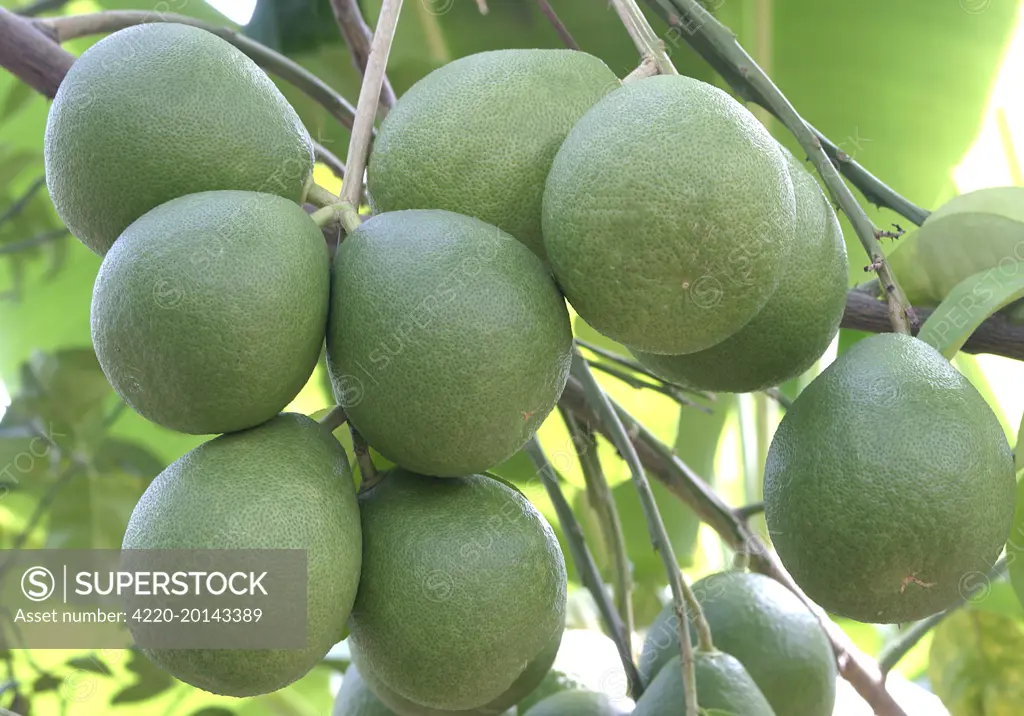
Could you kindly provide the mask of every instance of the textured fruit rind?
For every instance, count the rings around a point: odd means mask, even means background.
[[[600,59],[580,51],[541,49],[512,49],[480,53],[458,59],[428,74],[409,89],[389,113],[375,140],[367,171],[367,190],[376,213],[406,209],[441,209],[472,216],[505,230],[542,257],[541,206],[544,182],[558,148],[574,124],[603,95],[621,85],[617,77]]]
[[[816,616],[790,591],[776,580],[754,573],[727,571],[706,576],[694,583],[692,589],[701,604],[717,648],[738,659],[777,713],[789,716],[819,716],[832,713],[835,704],[837,671],[832,648]],[[666,663],[679,655],[678,622],[673,606],[669,603],[650,626],[638,662],[638,668],[645,683],[649,683]],[[696,643],[696,632],[691,626],[691,639]]]
[[[657,76],[629,83],[598,102],[572,129],[556,156],[546,183],[542,218],[545,247],[552,270],[571,304],[585,321],[606,336],[642,351],[665,354],[693,353],[719,343],[751,320],[774,293],[792,249],[795,202],[791,179],[778,143],[744,107],[716,87],[682,76]]]
[[[150,659],[177,678],[209,692],[240,697],[271,693],[302,677],[318,663],[340,637],[356,595],[361,565],[361,528],[353,480],[344,451],[327,430],[303,415],[283,414],[254,429],[215,438],[184,455],[154,479],[134,509],[123,540],[123,549],[306,549],[307,567],[307,648],[299,649],[234,650],[230,649],[166,649],[145,651]]]
[[[537,704],[525,712],[525,716],[617,716],[618,712],[604,694],[581,690],[569,690],[552,695]]]
[[[313,168],[314,158],[311,139],[296,113],[264,71],[235,47],[206,30],[174,23],[154,23],[125,28],[101,40],[83,53],[63,79],[50,109],[43,143],[47,186],[57,212],[74,235],[97,254],[104,255],[125,228],[149,210],[176,197],[211,190],[247,190],[279,195],[298,203]]]
[[[291,401],[307,381],[319,357],[326,329],[331,265],[320,229],[298,205],[274,195],[233,190],[186,195],[155,208],[133,223],[105,257],[95,283],[91,307],[91,335],[99,362],[111,385],[130,406],[149,420],[184,433],[205,434],[229,432],[255,426],[273,417]]]
[[[1017,263],[1024,260],[1024,187],[998,187],[979,190],[955,197],[929,216],[923,226],[899,240],[899,244],[889,257],[889,263],[912,304],[930,306],[937,305],[962,280],[976,273],[991,269],[997,277],[1001,271],[1007,276],[1015,276],[1019,270]]]
[[[776,716],[765,697],[738,660],[720,651],[705,652],[697,650],[694,654],[698,702],[701,708],[720,709],[738,716]],[[679,655],[664,666],[637,702],[633,716],[665,716],[669,714],[688,716],[685,707],[685,695]]]
[[[515,454],[555,406],[567,380],[572,337],[566,304],[542,262],[522,244],[499,229],[470,217],[444,211],[411,210],[381,214],[364,223],[342,243],[335,257],[326,353],[336,398],[346,409],[350,421],[381,454],[408,469],[435,476],[459,476],[487,470]]]
[[[497,481],[480,475],[450,479],[431,478],[396,469],[359,497],[364,537],[363,570],[357,598],[349,623],[351,644],[359,653],[362,673],[370,673],[404,699],[437,709],[466,710],[489,704],[508,690],[563,629],[566,603],[566,576],[564,560],[550,526],[525,497]]]
[[[792,229],[796,243],[785,269],[785,276],[768,302],[754,318],[736,333],[711,348],[691,354],[675,356],[633,351],[638,361],[662,378],[694,389],[724,392],[750,392],[778,385],[803,373],[825,352],[838,331],[845,307],[847,282],[846,250],[839,219],[814,179],[787,150],[785,151],[796,197],[796,221]]]
[[[781,422],[770,447],[765,467],[764,492],[768,529],[781,560],[808,596],[830,612],[866,622],[895,623],[912,621],[940,611],[962,597],[962,585],[988,572],[1006,541],[1013,516],[1015,482],[1012,455],[999,422],[980,393],[935,350],[921,341],[901,334],[882,334],[863,340],[843,354],[802,392]]]

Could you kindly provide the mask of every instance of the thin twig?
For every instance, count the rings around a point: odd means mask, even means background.
[[[45,177],[40,175],[28,188],[24,193],[20,196],[0,214],[0,228],[5,223],[10,220],[17,217],[26,207],[39,190],[45,185]]]
[[[641,679],[632,658],[631,635],[609,599],[594,560],[587,546],[580,526],[562,492],[557,475],[544,453],[538,439],[534,434],[524,446],[553,504],[577,570],[585,586],[593,597],[611,638],[615,644],[627,678],[630,696],[639,698],[643,688]]]
[[[709,392],[693,390],[658,377],[647,368],[634,359],[604,348],[583,339],[577,338],[573,341],[579,346],[601,357],[623,366],[652,380],[664,383],[675,388],[680,391],[711,401],[715,401],[715,396]]]
[[[108,33],[136,25],[158,22],[174,22],[198,27],[217,35],[232,44],[263,68],[291,84],[322,106],[346,128],[352,129],[355,110],[349,102],[319,78],[292,60],[244,35],[229,28],[213,25],[191,17],[166,13],[128,10],[124,11],[107,11],[34,20],[36,27],[46,31],[52,39],[60,43],[81,37],[95,34]],[[6,52],[0,50],[0,56],[5,56]]]
[[[321,208],[331,206],[339,202],[339,197],[323,187],[313,182],[308,188],[305,198],[305,202]]]
[[[587,401],[602,419],[613,444],[630,469],[654,549],[660,555],[666,571],[679,623],[678,629],[681,657],[682,679],[685,689],[687,713],[697,714],[699,710],[693,651],[690,639],[688,608],[692,612],[698,628],[700,647],[704,650],[712,648],[710,631],[700,606],[682,575],[670,541],[644,470],[632,442],[609,399],[591,372],[587,363],[578,352],[574,353],[569,373],[582,384]]]
[[[841,629],[821,609],[806,597],[776,557],[721,498],[667,446],[619,406],[615,405],[615,410],[634,446],[643,466],[678,498],[691,507],[700,520],[714,529],[731,548],[749,557],[752,568],[777,580],[799,597],[818,618],[831,642],[839,672],[874,710],[877,716],[907,716],[903,710],[886,690],[878,665],[861,652]],[[560,402],[570,409],[581,421],[607,437],[615,433],[588,402],[584,387],[571,375]]]
[[[764,390],[763,393],[780,405],[784,409],[788,410],[792,406],[793,400],[781,392],[781,390],[777,387],[773,387]]]
[[[823,149],[821,141],[788,100],[738,42],[734,34],[705,9],[697,0],[661,0],[670,4],[677,14],[670,17],[673,26],[686,28],[684,35],[693,47],[704,56],[713,51],[718,66],[724,64],[734,69],[767,103],[767,107],[795,137],[818,171],[832,199],[848,217],[870,261],[869,269],[876,272],[885,290],[891,323],[895,332],[910,333],[915,319],[913,310],[887,263],[878,238],[877,230],[846,184]],[[702,42],[693,42],[692,38],[700,38]]]
[[[65,227],[61,227],[43,232],[24,240],[13,242],[8,244],[0,245],[0,255],[12,255],[42,245],[46,244],[69,235],[70,231]]]
[[[315,141],[313,143],[316,160],[322,163],[330,169],[338,179],[344,179],[345,173],[345,166],[342,160],[321,144]]]
[[[365,73],[370,52],[372,33],[361,13],[357,0],[330,0],[331,7],[340,31],[345,42],[349,49],[354,65],[361,75]],[[383,78],[379,99],[380,107],[377,114],[386,113],[387,108],[394,106],[397,98],[385,73]]]
[[[357,207],[362,191],[362,180],[365,170],[371,141],[373,136],[373,124],[388,59],[402,5],[402,0],[384,0],[371,44],[367,64],[362,83],[345,164],[348,170],[348,179],[342,186],[341,199]]]
[[[655,62],[661,74],[676,75],[678,72],[671,61],[663,43],[658,37],[638,6],[635,0],[610,0],[639,52],[644,59],[650,59]]]
[[[966,604],[973,601],[979,594],[983,594],[991,587],[991,581],[1001,578],[1008,568],[1007,560],[1004,555],[993,567],[987,577],[970,587],[957,602],[943,611],[917,622],[901,633],[897,640],[883,649],[878,658],[880,668],[884,678],[913,647],[927,634],[947,618]]]
[[[381,476],[376,469],[370,454],[370,449],[366,440],[350,421],[349,423],[350,433],[352,438],[353,450],[361,475],[360,491],[364,491],[372,487],[379,482]]]
[[[764,503],[759,501],[735,509],[735,513],[739,519],[747,521],[752,517],[763,512],[765,508]]]
[[[616,368],[606,363],[588,360],[591,367],[614,377],[636,389],[649,389],[662,394],[668,397],[684,406],[689,407],[711,414],[712,410],[706,406],[695,402],[686,397],[682,392],[673,385],[660,380],[653,382],[639,378],[635,375]]]
[[[318,420],[319,424],[325,427],[332,433],[336,430],[348,420],[347,413],[342,405],[336,405]]]
[[[622,81],[625,84],[656,75],[659,73],[658,67],[655,61],[649,57],[645,57],[639,66],[629,73]]]
[[[598,517],[598,523],[608,552],[612,559],[616,605],[627,634],[631,634],[636,630],[632,601],[633,582],[631,565],[617,508],[598,455],[596,438],[589,428],[581,425],[570,411],[560,408],[560,412],[577,455],[585,482],[589,501]]]
[[[552,26],[565,46],[569,49],[580,51],[580,47],[576,42],[567,28],[560,19],[548,0],[536,0],[538,7]]]

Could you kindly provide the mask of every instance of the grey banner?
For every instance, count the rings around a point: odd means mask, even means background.
[[[222,649],[302,648],[306,646],[307,595],[307,560],[305,550],[0,550],[0,648],[108,649],[135,645],[148,649],[183,648]]]

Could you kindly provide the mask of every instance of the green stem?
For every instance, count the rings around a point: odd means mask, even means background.
[[[636,631],[632,601],[632,568],[627,551],[621,523],[613,495],[603,471],[597,450],[597,441],[592,431],[579,423],[571,412],[560,407],[560,411],[578,458],[585,481],[589,500],[598,516],[598,522],[607,548],[612,557],[616,605],[628,635]]]
[[[562,492],[557,475],[543,451],[535,434],[523,447],[533,463],[555,509],[577,571],[596,604],[611,638],[615,644],[627,677],[631,698],[638,699],[642,693],[642,682],[632,658],[631,635],[608,598],[604,585],[587,545],[580,526]]]
[[[340,200],[338,196],[334,194],[325,188],[311,181],[307,189],[305,196],[305,201],[310,204],[322,208],[338,204]]]
[[[607,349],[580,338],[575,338],[575,344],[595,354],[643,375],[652,380],[664,383],[686,393],[711,401],[715,400],[714,394],[703,391],[692,390],[681,385],[660,378],[636,360]]]
[[[319,423],[333,433],[336,430],[348,420],[346,412],[343,406],[339,405],[335,405],[330,411],[320,418]]]
[[[362,222],[355,208],[347,202],[341,201],[318,209],[309,216],[321,228],[330,224],[335,220],[339,220],[347,235],[351,234]]]
[[[349,422],[350,433],[352,438],[353,450],[361,475],[360,492],[370,489],[380,481],[381,477],[372,460],[368,443],[351,422]]]
[[[697,714],[699,710],[693,652],[690,639],[687,603],[692,610],[698,629],[701,650],[713,648],[710,631],[700,606],[682,575],[666,530],[645,473],[632,442],[609,399],[591,372],[587,363],[578,352],[574,352],[570,372],[582,385],[588,402],[600,417],[609,431],[612,442],[629,467],[639,498],[653,547],[660,555],[667,574],[676,611],[679,616],[679,638],[683,682],[686,695],[687,713]]]

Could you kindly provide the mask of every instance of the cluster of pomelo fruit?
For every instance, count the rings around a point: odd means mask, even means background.
[[[656,76],[624,84],[597,58],[574,51],[516,50],[481,53],[452,62],[415,84],[386,116],[368,162],[367,189],[375,215],[345,237],[332,262],[319,228],[302,206],[312,180],[313,144],[292,108],[263,73],[233,46],[200,29],[170,24],[128,28],[96,44],[73,66],[55,98],[46,129],[46,175],[54,203],[73,234],[103,257],[92,301],[92,336],[103,371],[126,403],[155,423],[193,434],[225,433],[182,457],[154,480],[134,511],[124,541],[125,548],[301,548],[308,552],[308,647],[303,650],[149,650],[152,659],[189,684],[240,697],[278,689],[305,674],[348,629],[364,698],[401,716],[503,713],[533,691],[548,672],[563,633],[566,593],[565,562],[549,525],[516,489],[483,473],[515,453],[553,409],[567,380],[573,340],[565,298],[591,326],[628,347],[655,375],[691,388],[743,392],[772,386],[800,374],[822,354],[837,332],[846,290],[846,255],[837,217],[812,176],[738,102],[714,87],[683,76]],[[801,585],[827,608],[860,620],[914,619],[951,603],[963,574],[981,570],[1005,542],[1013,500],[1012,462],[998,423],[978,393],[936,352],[908,336],[879,336],[850,350],[806,389],[784,419],[769,453],[765,489],[767,519],[780,554]],[[756,654],[699,652],[701,704],[742,714],[816,714],[830,700],[834,673],[821,665],[805,707],[773,686],[781,663],[797,668],[780,644]],[[356,491],[345,453],[329,431],[304,416],[280,413],[309,378],[325,341],[334,394],[354,428],[397,467]],[[647,662],[649,687],[636,713],[665,716],[681,709],[682,677],[663,648]],[[734,593],[764,594],[771,589],[733,574]],[[786,622],[780,611],[759,607],[730,613]]]

